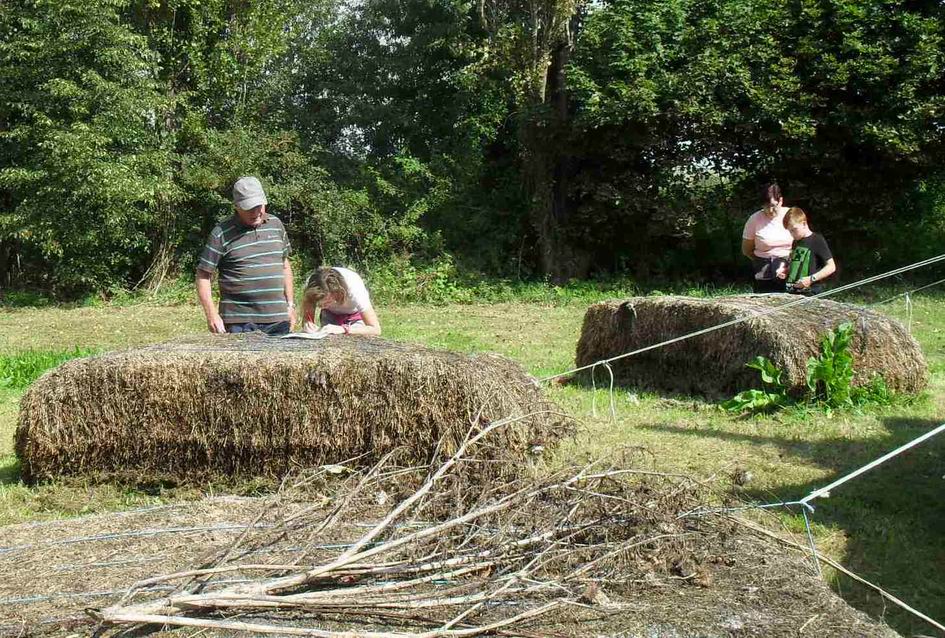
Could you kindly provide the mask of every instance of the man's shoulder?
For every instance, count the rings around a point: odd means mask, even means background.
[[[235,223],[234,216],[229,216],[218,221],[211,231],[211,236],[218,237],[232,229]]]
[[[280,218],[273,214],[269,214],[267,218],[267,223],[271,224],[275,227],[284,229],[284,225]]]

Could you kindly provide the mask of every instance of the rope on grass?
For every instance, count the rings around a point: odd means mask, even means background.
[[[911,295],[906,294],[905,298],[908,320],[907,324],[909,333],[912,334],[913,312],[913,307]]]
[[[811,524],[808,514],[809,506],[806,506],[801,509],[804,518],[805,528],[817,577],[821,577],[822,575],[818,558],[818,554],[816,544],[813,536]]]
[[[796,300],[788,302],[780,306],[756,313],[749,314],[725,322],[627,352],[571,369],[564,372],[538,379],[537,383],[543,383],[574,374],[600,365],[606,364],[710,333],[758,318],[767,316],[819,299],[834,295],[913,270],[934,264],[945,260],[945,254],[934,257],[876,275],[810,296],[801,296]]]
[[[683,514],[679,517],[698,516],[709,514],[728,514],[740,511],[755,509],[768,509],[782,507],[800,506],[805,525],[805,530],[817,575],[821,577],[820,561],[824,560],[852,578],[877,590],[897,605],[942,630],[942,625],[896,598],[889,595],[882,589],[843,567],[826,559],[818,553],[812,530],[810,518],[815,509],[811,503],[815,499],[829,497],[832,490],[866,473],[889,460],[945,431],[945,422],[859,468],[850,472],[827,485],[812,491],[804,498],[794,501],[786,501],[762,504],[755,504],[733,508],[699,508]]]
[[[608,362],[600,362],[591,367],[592,397],[592,415],[595,419],[598,415],[597,409],[596,380],[596,371],[597,365],[601,365],[605,367],[609,374],[609,406],[612,421],[616,426],[617,422],[615,396],[614,392],[615,382],[615,376],[612,368]]]
[[[805,505],[817,498],[824,498],[829,497],[831,491],[835,488],[869,471],[904,452],[945,431],[945,423],[942,424],[920,436],[893,450],[862,467],[855,470],[825,486],[813,491],[801,500],[800,503]]]
[[[609,391],[609,399],[611,418],[615,426],[617,421],[614,390],[615,380],[614,371],[608,362],[604,362],[602,365],[607,369],[610,378]]]

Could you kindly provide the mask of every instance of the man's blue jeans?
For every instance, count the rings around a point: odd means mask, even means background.
[[[253,322],[238,324],[225,324],[226,332],[235,334],[249,332],[260,331],[268,335],[276,336],[288,334],[291,329],[289,322],[284,321],[273,323],[253,323]]]

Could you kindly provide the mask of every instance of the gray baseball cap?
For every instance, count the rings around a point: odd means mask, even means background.
[[[261,183],[256,177],[249,176],[245,176],[238,179],[233,186],[233,202],[236,207],[242,210],[249,210],[263,204],[268,204],[266,196]]]

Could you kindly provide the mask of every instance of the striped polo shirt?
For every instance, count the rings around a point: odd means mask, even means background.
[[[283,277],[283,260],[290,255],[290,244],[283,224],[276,216],[268,215],[258,227],[245,226],[236,215],[214,227],[200,257],[198,268],[211,273],[218,271],[220,294],[219,312],[225,324],[244,323],[275,323],[289,320]]]

